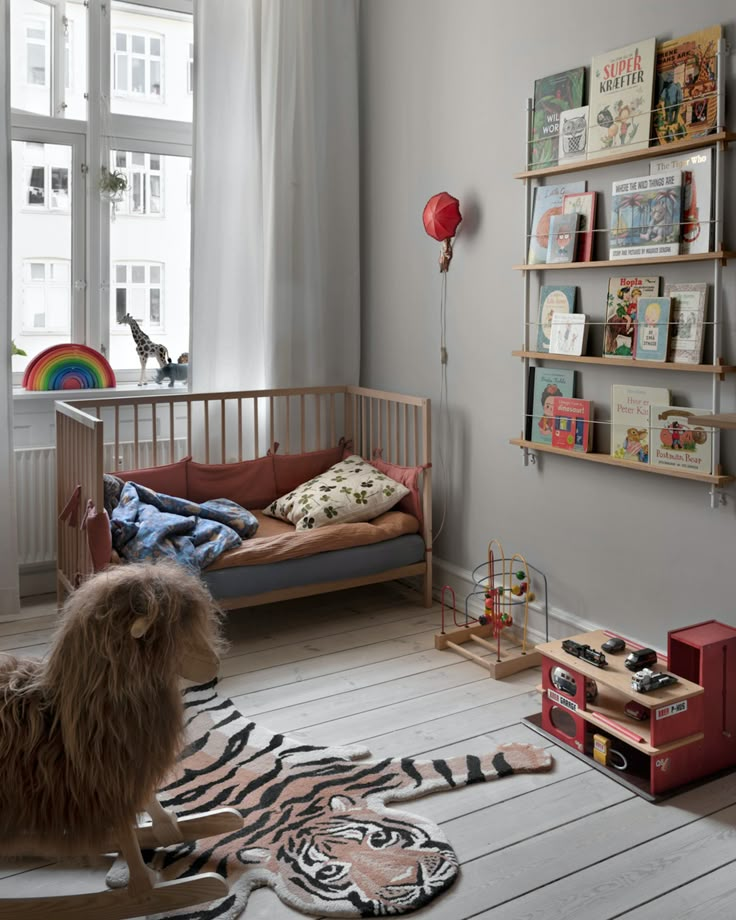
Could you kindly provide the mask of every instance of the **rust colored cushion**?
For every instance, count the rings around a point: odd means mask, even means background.
[[[200,503],[217,498],[227,498],[246,509],[261,509],[273,502],[278,494],[275,481],[273,457],[267,456],[259,459],[223,464],[202,464],[191,461],[187,468],[187,499]]]
[[[181,498],[188,498],[187,491],[187,467],[192,458],[188,456],[179,461],[166,465],[135,470],[123,471],[116,471],[113,475],[126,482],[133,481],[154,491]]]
[[[421,523],[423,519],[422,506],[422,498],[419,486],[419,479],[425,467],[421,466],[415,467],[406,467],[386,462],[378,456],[369,462],[379,471],[383,473],[396,482],[406,487],[409,491],[396,506],[396,509],[412,515]]]
[[[112,540],[110,524],[110,520],[105,510],[98,512],[93,502],[89,500],[81,527],[86,530],[88,543],[95,573],[110,565],[112,553]]]
[[[275,451],[273,456],[276,485],[276,496],[280,496],[292,491],[300,485],[325,472],[332,466],[343,458],[344,443],[333,448],[291,455],[280,455]]]

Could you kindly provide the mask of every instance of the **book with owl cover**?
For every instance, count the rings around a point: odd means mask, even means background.
[[[611,260],[625,258],[642,258],[677,255],[679,251],[682,183],[683,173],[678,170],[613,182],[611,204],[611,223],[609,256]]]
[[[546,263],[549,238],[550,220],[554,216],[562,213],[563,198],[566,194],[586,192],[586,184],[584,180],[565,184],[536,186],[534,190],[534,199],[531,225],[529,229],[529,243],[527,259],[529,264],[542,264]]]
[[[703,410],[672,406],[651,405],[650,410],[650,437],[651,465],[671,469],[682,469],[711,475],[713,468],[713,429],[693,424],[689,419],[694,416],[706,416],[712,414],[710,410]]]
[[[549,352],[552,318],[555,313],[568,314],[575,312],[577,287],[569,285],[543,285],[540,290],[539,307],[536,340],[536,351],[541,352]]]
[[[655,405],[665,405],[670,403],[670,394],[668,388],[613,385],[611,389],[611,433],[610,454],[614,458],[634,463],[650,463],[650,442],[649,438],[650,418],[650,406]]]
[[[527,400],[526,439],[536,443],[552,445],[553,423],[552,404],[555,397],[573,398],[575,371],[566,369],[558,370],[536,366],[529,369]]]
[[[656,39],[649,38],[593,58],[590,77],[588,158],[611,154],[621,150],[630,150],[649,147],[654,84]]]
[[[694,138],[712,133],[717,129],[718,49],[723,33],[722,27],[717,25],[692,34],[661,43],[656,50],[656,78],[654,112],[654,135],[657,144],[664,145],[688,138]]]
[[[560,117],[562,112],[582,105],[585,67],[578,67],[536,80],[534,87],[534,105],[531,146],[529,157],[529,168],[534,169],[547,168],[558,164],[558,140],[560,128]]]
[[[558,147],[558,163],[561,165],[586,159],[589,129],[588,121],[589,117],[589,105],[563,111],[560,117],[560,123]]]

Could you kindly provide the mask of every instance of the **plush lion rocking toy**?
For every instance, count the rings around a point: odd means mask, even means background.
[[[227,896],[227,884],[218,874],[209,873],[157,885],[139,850],[230,832],[243,826],[240,814],[231,808],[179,819],[165,811],[156,799],[156,790],[174,765],[182,744],[184,716],[179,677],[204,682],[216,677],[222,645],[219,612],[201,581],[174,563],[116,565],[92,577],[68,598],[46,660],[0,656],[0,856],[64,856],[120,851],[128,865],[128,886],[90,894],[43,898],[0,899],[0,919],[67,917],[77,920],[132,917],[190,906]],[[137,818],[145,810],[151,817],[149,824],[137,825]]]

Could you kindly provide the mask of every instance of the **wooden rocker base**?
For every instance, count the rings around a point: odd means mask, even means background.
[[[451,632],[435,635],[435,648],[442,650],[449,648],[488,671],[491,678],[502,679],[516,673],[541,665],[541,654],[533,645],[527,644],[525,653],[518,641],[502,637],[500,655],[496,643],[492,635],[492,627],[488,625],[477,625],[460,628]],[[474,644],[491,653],[490,657],[483,657],[462,646],[466,644]]]

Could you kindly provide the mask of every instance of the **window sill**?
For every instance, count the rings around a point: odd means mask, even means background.
[[[162,384],[150,383],[143,387],[136,384],[123,382],[114,388],[76,389],[41,391],[31,391],[19,386],[12,387],[12,397],[14,402],[37,401],[43,401],[92,400],[117,396],[143,395],[149,393],[175,392],[176,393],[189,392],[189,388],[185,386],[170,387],[168,383]]]

